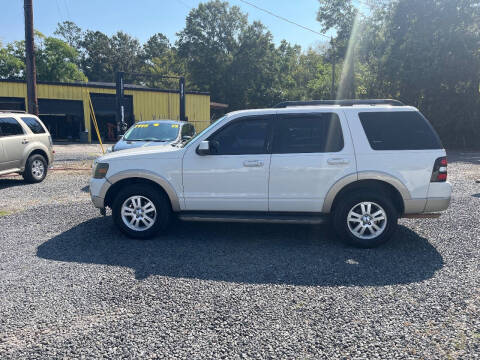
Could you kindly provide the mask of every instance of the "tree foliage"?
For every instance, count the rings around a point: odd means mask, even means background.
[[[37,72],[37,76],[39,80],[48,81],[57,81],[61,82],[82,81],[86,80],[84,73],[79,69],[76,63],[78,56],[77,51],[63,40],[53,37],[46,37],[36,30],[35,35],[35,52]],[[15,41],[0,50],[0,77],[11,79],[24,79],[25,67],[25,41]]]

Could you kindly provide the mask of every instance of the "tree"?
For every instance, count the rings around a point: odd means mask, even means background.
[[[356,61],[355,55],[357,44],[357,39],[361,31],[361,25],[362,23],[359,12],[353,4],[352,0],[320,0],[320,8],[317,14],[317,20],[321,23],[323,33],[332,29],[336,31],[336,36],[329,51],[328,55],[331,60],[341,64],[342,68],[337,94],[338,98],[356,98],[355,73],[354,69]]]
[[[186,77],[186,81],[189,83],[188,88],[191,90],[199,90],[190,79],[188,74],[185,69],[185,64],[178,57],[176,50],[177,49],[171,48],[161,55],[150,60],[144,65],[142,72],[153,75],[151,77],[144,79],[144,84],[150,87],[154,87],[168,89],[178,89],[178,79],[162,78],[159,76],[172,76],[177,77],[182,76]]]
[[[271,33],[267,31],[264,25],[259,22],[256,22],[246,27],[241,33],[238,40],[238,46],[233,55],[227,78],[232,85],[225,90],[233,109],[245,107],[249,108],[264,107],[272,104],[280,98],[280,94],[276,85],[275,56],[276,55]]]
[[[138,71],[140,64],[140,59],[142,55],[142,49],[138,40],[127,34],[121,31],[119,31],[110,38],[110,62],[109,66],[112,73],[117,71],[132,72]]]
[[[110,63],[112,56],[112,51],[109,37],[100,31],[95,31],[87,30],[83,38],[80,43],[80,46],[82,50],[81,59],[81,68],[90,81],[113,81],[113,77],[112,68]]]
[[[20,48],[24,48],[24,42],[16,42],[8,44],[5,48],[0,48],[0,78],[5,79],[23,79],[24,77],[25,66],[24,51],[19,54],[18,49]]]
[[[238,46],[238,39],[247,22],[247,18],[237,6],[230,7],[227,3],[216,0],[199,4],[198,8],[191,10],[186,20],[186,26],[178,35],[177,45],[179,57],[185,61],[192,79],[199,88],[204,91],[210,91],[214,100],[223,102],[227,101],[226,92],[233,84],[228,80],[232,78],[228,73],[235,52]]]
[[[79,27],[73,22],[69,21],[65,21],[57,24],[54,34],[60,36],[65,42],[78,51],[80,50],[80,44],[83,38],[83,33],[80,27]]]
[[[162,57],[169,51],[171,47],[170,43],[168,39],[164,34],[160,33],[155,33],[157,34],[152,35],[143,46],[143,60],[147,62],[153,61],[153,59]]]
[[[47,37],[35,30],[37,77],[39,81],[57,81],[61,82],[82,81],[86,81],[86,77],[78,67],[76,63],[78,59],[78,55],[77,51],[62,40],[54,37]],[[9,44],[4,48],[0,49],[0,77],[7,79],[25,79],[25,46],[24,41],[16,41]]]
[[[70,82],[73,81],[86,81],[87,79],[76,64],[78,54],[76,50],[64,41],[53,37],[43,37],[40,43],[37,42],[36,56],[37,76],[39,80],[44,81]]]

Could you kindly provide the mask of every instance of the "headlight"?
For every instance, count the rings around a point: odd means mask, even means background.
[[[105,177],[108,171],[109,165],[108,163],[96,163],[95,165],[94,163],[93,174],[93,178],[97,179],[101,179]]]

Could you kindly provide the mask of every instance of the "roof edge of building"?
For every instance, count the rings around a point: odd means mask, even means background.
[[[111,89],[115,89],[115,83],[110,83],[100,84],[93,82],[89,83],[71,82],[63,82],[41,81],[37,81],[37,84],[44,85],[53,85],[66,86],[83,87],[96,88]],[[125,84],[125,90],[144,91],[151,92],[174,93],[179,93],[179,91],[177,90],[162,89],[146,87],[142,87],[137,85],[130,86],[129,84]],[[15,83],[26,83],[26,80],[12,79],[0,79],[0,83],[10,82]],[[186,91],[185,94],[198,95],[210,95],[210,92],[190,91]]]

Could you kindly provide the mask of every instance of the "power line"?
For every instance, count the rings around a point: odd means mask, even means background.
[[[71,18],[67,2],[69,0],[64,0],[63,4],[64,4],[66,11],[66,12],[68,19],[72,19]]]
[[[330,37],[324,34],[307,27],[303,25],[297,23],[282,16],[276,14],[266,9],[260,7],[256,5],[245,0],[238,0],[257,9],[277,18],[294,25],[298,27],[302,28],[316,34],[324,37],[328,39],[330,39]]]

